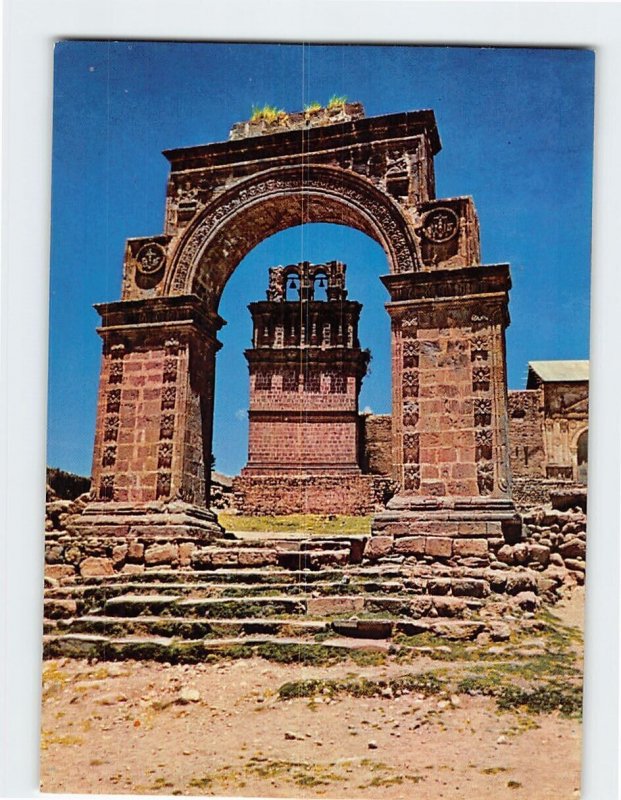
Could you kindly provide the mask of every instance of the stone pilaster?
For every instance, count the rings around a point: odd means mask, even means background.
[[[103,339],[103,351],[92,474],[92,500],[79,521],[78,526],[116,535],[128,535],[136,525],[158,537],[176,534],[183,530],[208,535],[219,531],[215,515],[208,510],[209,501],[215,353],[219,346],[215,335],[223,322],[217,315],[208,313],[194,296],[119,302],[95,306],[103,319],[98,331]]]
[[[392,295],[388,310],[391,317],[393,344],[393,395],[395,476],[402,489],[389,503],[386,511],[375,516],[374,532],[484,538],[498,537],[515,522],[509,462],[505,338],[508,316],[509,267],[502,265],[474,266],[384,276],[383,281]]]

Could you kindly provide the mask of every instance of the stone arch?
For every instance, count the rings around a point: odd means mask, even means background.
[[[250,122],[236,128],[229,141],[165,152],[170,164],[165,231],[153,237],[127,240],[122,301],[98,305],[103,351],[92,474],[96,497],[83,516],[117,533],[148,522],[150,535],[166,538],[189,531],[210,535],[219,530],[208,507],[217,333],[224,322],[217,313],[223,287],[244,256],[262,240],[289,227],[311,222],[338,223],[360,230],[380,244],[388,257],[389,273],[381,278],[390,295],[392,402],[392,461],[399,492],[374,520],[373,532],[390,536],[416,532],[430,539],[428,552],[439,552],[433,536],[456,537],[455,547],[442,541],[442,554],[478,556],[488,552],[486,538],[496,538],[516,521],[510,494],[505,346],[510,279],[508,264],[481,265],[478,218],[471,197],[436,198],[433,157],[441,148],[432,112],[422,111],[368,118],[354,114],[343,120],[324,119],[320,124],[279,131],[250,130]]]
[[[240,182],[214,199],[187,230],[176,247],[164,286],[164,295],[194,294],[207,300],[211,308],[216,309],[224,285],[243,257],[262,240],[288,227],[313,222],[341,223],[366,233],[383,247],[387,255],[390,273],[411,272],[421,269],[416,242],[403,209],[369,180],[339,167],[310,165],[268,169]]]

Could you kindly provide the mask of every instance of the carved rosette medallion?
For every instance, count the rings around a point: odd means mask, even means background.
[[[153,242],[145,244],[141,247],[136,256],[136,267],[139,273],[145,276],[150,277],[158,274],[163,269],[166,259],[166,251],[161,245]]]
[[[429,241],[435,244],[441,244],[449,241],[455,237],[459,230],[459,218],[452,209],[443,207],[434,209],[425,215],[421,229],[422,235]]]

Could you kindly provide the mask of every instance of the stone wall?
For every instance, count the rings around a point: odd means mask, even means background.
[[[545,505],[550,503],[554,494],[560,492],[571,492],[577,488],[573,481],[552,479],[517,476],[513,478],[513,498],[519,509],[526,509],[538,505]]]
[[[544,443],[544,399],[542,390],[515,390],[508,393],[510,459],[513,477],[544,478],[546,457]]]
[[[47,492],[49,500],[58,498],[59,499],[72,500],[85,493],[90,490],[91,482],[90,478],[67,472],[58,468],[48,467],[46,471],[46,477],[48,490]]]
[[[334,513],[353,515],[365,515],[383,507],[394,492],[394,484],[390,479],[378,476],[356,475],[313,475],[243,476],[234,479],[233,486],[236,509],[241,513],[255,515],[281,515],[297,513],[319,514]]]
[[[388,414],[379,415],[373,414],[360,414],[360,441],[361,467],[364,473],[378,475],[391,476],[392,472],[392,416]]]

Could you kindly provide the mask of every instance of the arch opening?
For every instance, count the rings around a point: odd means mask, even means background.
[[[343,225],[325,224],[307,224],[282,231],[262,242],[243,259],[223,291],[219,312],[228,321],[219,336],[223,344],[217,358],[215,385],[215,403],[213,448],[216,472],[236,476],[249,458],[249,365],[243,351],[252,344],[252,318],[246,307],[266,297],[269,267],[279,264],[286,264],[286,303],[293,305],[299,302],[300,273],[294,266],[304,261],[317,266],[337,258],[347,264],[346,283],[349,298],[362,304],[359,337],[361,347],[372,349],[373,367],[362,381],[358,412],[374,416],[383,415],[390,426],[391,395],[390,324],[384,306],[385,294],[378,277],[386,273],[386,256],[384,250],[368,236]],[[282,376],[283,386],[291,390],[291,372],[298,368],[298,392],[310,392],[322,385],[328,395],[328,402],[342,398],[343,379],[335,373],[317,380],[299,360]],[[311,301],[324,303],[328,286],[319,289],[319,282],[327,283],[326,269],[310,269],[310,284],[316,293]],[[255,384],[258,392],[266,393],[280,387],[280,378],[264,373]],[[388,451],[390,440],[384,443]]]
[[[585,429],[579,436],[577,440],[577,448],[576,452],[577,462],[577,479],[579,483],[587,484],[588,468],[588,429]]]

